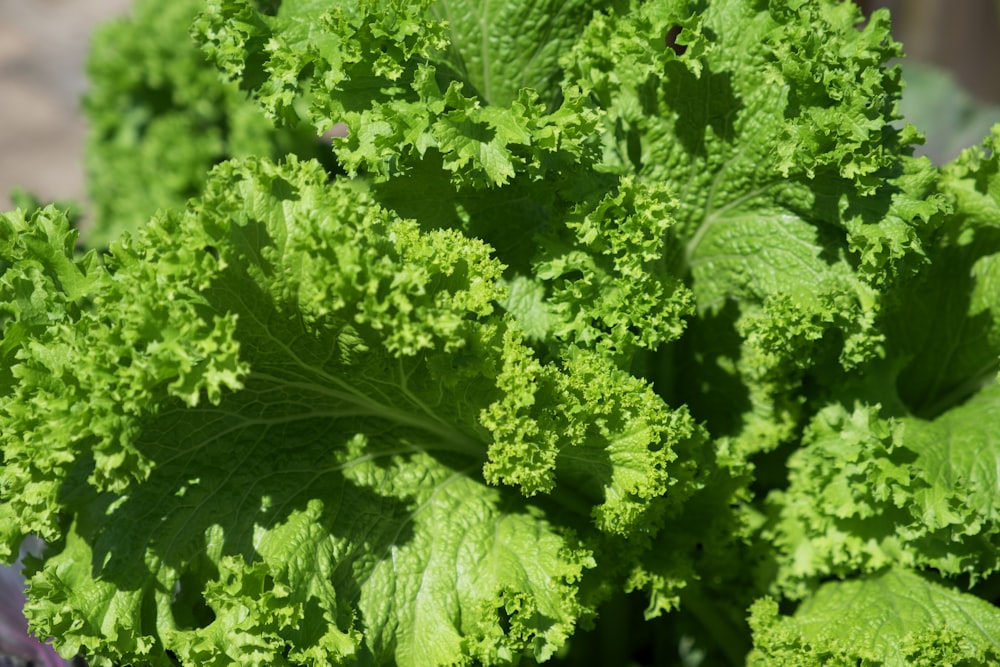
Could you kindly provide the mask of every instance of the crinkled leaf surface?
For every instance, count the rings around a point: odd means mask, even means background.
[[[450,664],[456,661],[509,662],[524,653],[545,660],[593,613],[592,568],[615,551],[607,545],[636,533],[655,536],[664,514],[690,493],[686,464],[675,465],[674,447],[696,435],[687,413],[669,409],[650,387],[591,350],[567,348],[559,361],[535,361],[513,319],[499,311],[501,267],[485,244],[446,229],[426,233],[373,204],[361,183],[328,184],[319,163],[292,161],[281,167],[262,160],[221,166],[186,212],[160,215],[138,237],[115,244],[105,269],[92,254],[75,262],[66,222],[48,208],[29,219],[4,216],[7,320],[4,342],[8,367],[1,425],[5,440],[3,517],[8,548],[30,530],[57,540],[63,517],[73,523],[60,551],[32,578],[31,616],[38,632],[56,637],[67,655],[83,649],[98,664],[137,660],[169,665],[168,650],[188,664]],[[618,560],[595,576],[615,578],[626,564]]]
[[[277,12],[266,13],[243,1],[215,2],[197,24],[204,48],[227,73],[240,78],[268,114],[283,122],[312,124],[319,132],[340,121],[348,124],[349,136],[334,141],[333,151],[348,169],[371,178],[377,202],[428,227],[454,227],[490,243],[518,280],[544,280],[544,311],[557,315],[549,327],[526,326],[533,338],[612,348],[626,366],[636,347],[649,349],[682,333],[682,316],[691,310],[690,295],[663,265],[664,232],[673,222],[671,196],[665,189],[641,186],[595,170],[597,113],[575,87],[560,84],[557,56],[576,37],[594,10],[588,3],[560,3],[558,8],[536,3],[411,3],[388,10],[378,2],[348,3],[284,2]],[[521,308],[510,308],[519,317],[538,323],[542,320]],[[525,75],[527,87],[509,77],[512,70]],[[510,63],[508,57],[526,58],[526,63]]]
[[[805,602],[792,620],[759,602],[753,617],[758,654],[780,664],[873,660],[894,649],[915,664],[989,664],[996,648],[960,619],[964,613],[991,634],[996,612],[973,597],[991,598],[996,563],[996,446],[998,148],[995,137],[940,169],[910,155],[918,134],[895,121],[901,82],[885,13],[863,22],[853,3],[833,1],[669,0],[630,2],[207,0],[192,29],[204,57],[179,45],[196,5],[140,6],[98,51],[91,105],[105,166],[107,226],[164,205],[140,235],[120,237],[108,255],[77,255],[65,218],[52,209],[0,217],[0,501],[0,550],[9,560],[26,534],[44,535],[53,551],[33,568],[30,611],[37,632],[59,638],[63,652],[85,651],[94,665],[506,664],[555,657],[615,592],[641,590],[644,598],[611,608],[598,635],[577,634],[569,651],[620,663],[630,637],[653,636],[667,657],[741,664],[749,639],[744,610],[766,592]],[[931,581],[920,568],[976,586],[963,594]],[[266,159],[320,152],[323,162]],[[591,654],[595,636],[616,641]],[[856,620],[842,610],[860,598]]]
[[[790,488],[773,496],[782,515],[776,541],[783,552],[783,576],[793,580],[879,568],[894,562],[933,568],[948,575],[987,576],[998,568],[996,464],[1000,457],[992,428],[998,418],[996,372],[1000,357],[998,239],[993,223],[997,204],[995,135],[944,169],[939,188],[957,210],[942,225],[935,245],[926,247],[930,264],[901,289],[886,317],[888,355],[841,385],[845,395],[865,402],[852,410],[833,405],[821,411],[803,439],[804,447],[790,457]],[[808,499],[822,497],[823,504]]]
[[[994,664],[1000,657],[1000,610],[977,597],[941,585],[907,569],[891,569],[868,577],[825,584],[790,617],[779,615],[776,602],[768,598],[756,603],[751,611],[750,622],[754,632],[756,649],[749,655],[748,664],[757,667],[872,664],[893,667]]]
[[[953,212],[944,219],[933,245],[925,245],[928,263],[914,279],[903,287],[886,319],[887,349],[891,350],[883,366],[885,372],[896,374],[893,384],[906,411],[925,418],[932,418],[967,399],[978,390],[994,381],[1000,358],[1000,300],[998,256],[1000,249],[1000,182],[997,177],[1000,142],[1000,131],[996,130],[979,145],[969,148],[955,161],[943,168],[938,189],[947,199]],[[887,404],[893,403],[890,392],[884,392],[875,399]]]
[[[433,15],[448,23],[450,45],[446,53],[446,62],[491,105],[505,105],[516,99],[521,88],[530,88],[547,97],[558,91],[559,57],[577,38],[594,11],[606,3],[587,0],[532,2],[525,0],[498,3],[461,0],[440,0],[429,7]]]
[[[378,0],[333,3],[304,0],[283,3],[273,17],[244,0],[215,0],[197,24],[197,33],[210,57],[253,94],[268,115],[283,124],[307,123],[321,134],[337,123],[346,123],[350,134],[334,142],[334,152],[349,171],[369,173],[380,179],[408,173],[428,157],[439,156],[451,183],[472,188],[495,187],[509,182],[517,175],[543,176],[583,156],[597,118],[586,109],[578,93],[566,90],[556,110],[549,109],[559,89],[551,90],[559,72],[554,56],[589,18],[588,2],[560,3],[558,12],[549,12],[550,4],[520,2],[504,4],[499,16],[490,18],[491,3],[441,2],[384,3]],[[549,90],[523,87],[509,75],[513,70],[526,77],[525,84],[545,84]],[[447,25],[438,17],[452,17]]]
[[[856,571],[873,571],[894,563],[933,568],[948,575],[968,575],[975,579],[997,571],[1000,548],[1000,500],[997,496],[1000,449],[994,426],[1000,418],[1000,388],[994,386],[979,392],[973,399],[929,422],[915,418],[888,421],[878,417],[875,408],[857,408],[852,414],[837,406],[821,412],[806,438],[805,446],[790,458],[790,487],[772,497],[781,509],[775,539],[783,563],[778,582],[801,596],[806,591],[795,583],[832,574],[843,576]]]
[[[878,285],[912,261],[927,219],[940,205],[921,191],[933,176],[927,163],[910,163],[905,157],[913,133],[891,128],[899,86],[899,72],[878,67],[896,53],[884,15],[876,14],[863,30],[856,27],[861,17],[850,3],[752,3],[726,0],[712,3],[666,2],[640,4],[631,13],[596,17],[564,60],[568,73],[604,108],[603,141],[606,161],[646,182],[664,184],[678,200],[677,221],[666,249],[673,270],[689,276],[701,316],[695,323],[681,370],[718,375],[708,394],[683,381],[675,389],[720,434],[738,434],[750,450],[765,449],[791,437],[801,414],[797,396],[805,370],[833,365],[840,373],[880,354],[881,336],[876,324],[882,308]],[[723,415],[743,415],[735,424]]]

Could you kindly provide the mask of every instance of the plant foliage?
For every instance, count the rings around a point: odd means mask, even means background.
[[[82,244],[64,213],[51,206],[0,215],[0,555],[11,561],[29,534],[46,539],[50,550],[31,565],[27,611],[34,633],[100,666],[497,665],[549,660],[580,664],[599,655],[607,664],[974,665],[1000,661],[1000,479],[998,356],[1000,352],[1000,129],[944,167],[911,155],[922,136],[897,118],[902,82],[885,12],[863,21],[854,5],[831,0],[476,1],[180,0],[167,6],[147,1],[101,35],[91,59],[91,173],[97,220]]]

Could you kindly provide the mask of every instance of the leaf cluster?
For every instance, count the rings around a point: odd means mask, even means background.
[[[11,561],[30,534],[49,541],[47,554],[31,564],[27,612],[34,632],[96,666],[578,664],[975,665],[1000,661],[1000,464],[998,366],[1000,351],[1000,128],[945,166],[912,155],[922,135],[897,117],[902,82],[885,12],[863,21],[853,4],[831,0],[476,1],[472,0],[180,0],[167,7],[140,0],[131,16],[104,29],[90,58],[91,176],[96,224],[81,240],[64,210],[32,205],[0,216],[0,555]]]

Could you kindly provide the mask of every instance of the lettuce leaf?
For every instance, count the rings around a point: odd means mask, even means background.
[[[2,283],[20,341],[4,336],[11,370],[4,399],[4,546],[12,549],[26,531],[41,534],[61,547],[32,578],[29,614],[39,631],[59,638],[63,652],[95,654],[94,665],[133,660],[169,665],[171,654],[192,665],[364,662],[441,665],[463,655],[493,665],[525,653],[545,660],[594,612],[596,582],[619,571],[621,564],[598,570],[617,540],[657,532],[664,513],[691,492],[691,482],[673,447],[696,437],[697,429],[684,410],[670,410],[650,387],[589,350],[568,347],[559,362],[538,363],[514,320],[496,309],[502,268],[484,244],[447,229],[425,233],[374,204],[365,190],[347,181],[330,185],[317,162],[250,162],[219,167],[186,212],[158,215],[137,237],[114,244],[105,269],[92,253],[73,261],[71,235],[63,218],[49,208],[26,220],[15,213],[4,216],[6,270]],[[61,254],[49,242],[63,238]]]
[[[931,217],[943,204],[924,190],[934,177],[927,162],[912,162],[907,153],[918,138],[912,128],[895,129],[900,72],[881,66],[897,53],[884,15],[877,14],[860,30],[858,10],[848,3],[756,3],[722,0],[709,3],[683,2],[642,3],[630,13],[596,17],[564,61],[575,81],[605,109],[602,138],[605,159],[648,184],[664,185],[679,201],[666,251],[672,270],[688,277],[700,312],[680,364],[704,357],[718,364],[691,368],[691,373],[716,375],[707,393],[680,381],[675,391],[720,435],[738,435],[737,446],[750,452],[769,450],[793,438],[803,418],[800,385],[817,368],[841,375],[882,354],[881,286],[913,268]]]
[[[33,631],[96,665],[515,664],[519,662],[706,664],[975,664],[996,660],[997,534],[998,287],[1000,130],[943,167],[912,155],[922,136],[897,118],[902,81],[886,12],[864,18],[852,3],[834,1],[680,0],[585,2],[189,0],[168,9],[140,0],[132,17],[107,29],[91,62],[92,170],[98,221],[81,246],[64,213],[52,207],[0,215],[0,557],[10,560],[30,534],[50,542],[45,557],[31,564],[28,609]]]
[[[929,266],[904,288],[886,323],[888,355],[845,385],[859,402],[851,409],[839,403],[821,409],[803,438],[802,447],[789,458],[789,487],[770,496],[777,517],[774,538],[780,552],[780,579],[799,595],[806,591],[801,584],[827,575],[876,570],[892,563],[933,569],[948,576],[969,576],[974,583],[998,569],[996,474],[999,453],[992,430],[998,411],[997,367],[1000,360],[1000,301],[997,296],[999,239],[990,221],[997,208],[996,172],[998,134],[994,134],[979,147],[972,148],[945,169],[939,189],[950,196],[958,212],[943,222],[936,246],[928,247]]]
[[[999,393],[994,386],[930,423],[912,418],[888,421],[878,418],[875,408],[857,408],[852,414],[837,405],[819,414],[802,448],[790,459],[789,489],[772,494],[772,501],[781,508],[774,541],[780,550],[782,569],[778,581],[799,596],[807,591],[800,584],[833,574],[843,576],[860,571],[875,571],[894,563],[934,569],[945,574],[985,577],[997,570],[998,537],[995,463],[998,455],[990,427],[997,415]],[[818,505],[808,499],[822,496],[826,501]]]
[[[769,598],[757,602],[751,610],[750,622],[758,641],[748,660],[749,666],[772,666],[814,664],[837,665],[875,664],[890,667],[926,666],[947,664],[966,666],[991,664],[1000,659],[1000,613],[995,607],[974,596],[947,588],[909,570],[891,569],[868,577],[825,584],[791,616],[779,615],[777,602]]]

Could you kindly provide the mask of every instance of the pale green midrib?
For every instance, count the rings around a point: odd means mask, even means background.
[[[492,86],[490,39],[493,34],[490,18],[492,9],[488,0],[482,4],[481,12],[476,19],[476,26],[479,38],[479,54],[481,77],[480,85],[476,85],[470,77],[468,66],[459,46],[463,41],[456,28],[450,5],[447,1],[441,0],[430,8],[429,13],[437,19],[448,22],[451,39],[450,49],[453,55],[450,59],[460,75],[473,86],[486,102],[492,105],[507,105],[517,96],[517,91],[532,84],[530,75],[537,60],[542,55],[554,32],[551,24],[546,26],[546,32],[535,40],[535,46],[529,59],[519,66],[515,85],[502,86],[504,94],[501,98],[495,98],[497,93]],[[541,84],[545,80],[534,77]],[[546,92],[538,88],[539,95]],[[475,31],[470,36],[475,36]]]
[[[482,5],[482,13],[479,18],[479,26],[481,34],[480,43],[482,65],[483,87],[483,94],[488,102],[493,102],[493,95],[490,72],[489,37],[490,37],[489,24],[490,2],[487,0]]]
[[[694,266],[694,258],[707,233],[721,221],[727,219],[726,214],[747,202],[764,194],[773,187],[774,183],[764,185],[743,193],[739,196],[734,198],[718,208],[713,208],[715,193],[715,182],[713,184],[709,199],[706,205],[704,216],[685,246],[684,259],[686,268]],[[721,179],[721,170],[715,180]]]
[[[257,379],[280,386],[296,386],[301,389],[340,400],[360,408],[366,415],[387,420],[393,423],[413,427],[438,437],[445,448],[473,458],[478,461],[485,461],[486,455],[483,444],[455,429],[442,420],[433,418],[425,405],[419,404],[429,414],[426,418],[411,414],[407,411],[386,405],[374,399],[342,379],[306,363],[285,342],[275,338],[273,342],[280,349],[308,376],[318,377],[323,384],[305,380],[299,380],[273,375],[257,370],[251,370],[246,379]],[[248,309],[253,320],[266,332],[267,326]],[[339,391],[330,387],[340,387]],[[399,387],[405,391],[405,386]]]
[[[346,390],[335,389],[313,382],[284,378],[253,370],[248,376],[249,381],[257,380],[333,399],[356,408],[348,412],[342,409],[326,411],[313,411],[319,416],[358,416],[371,417],[403,426],[414,428],[437,437],[446,449],[480,460],[485,460],[486,446],[454,428],[449,427],[440,421],[412,413],[397,407],[384,404],[353,387],[345,384]],[[288,421],[304,418],[301,413],[290,417]]]

